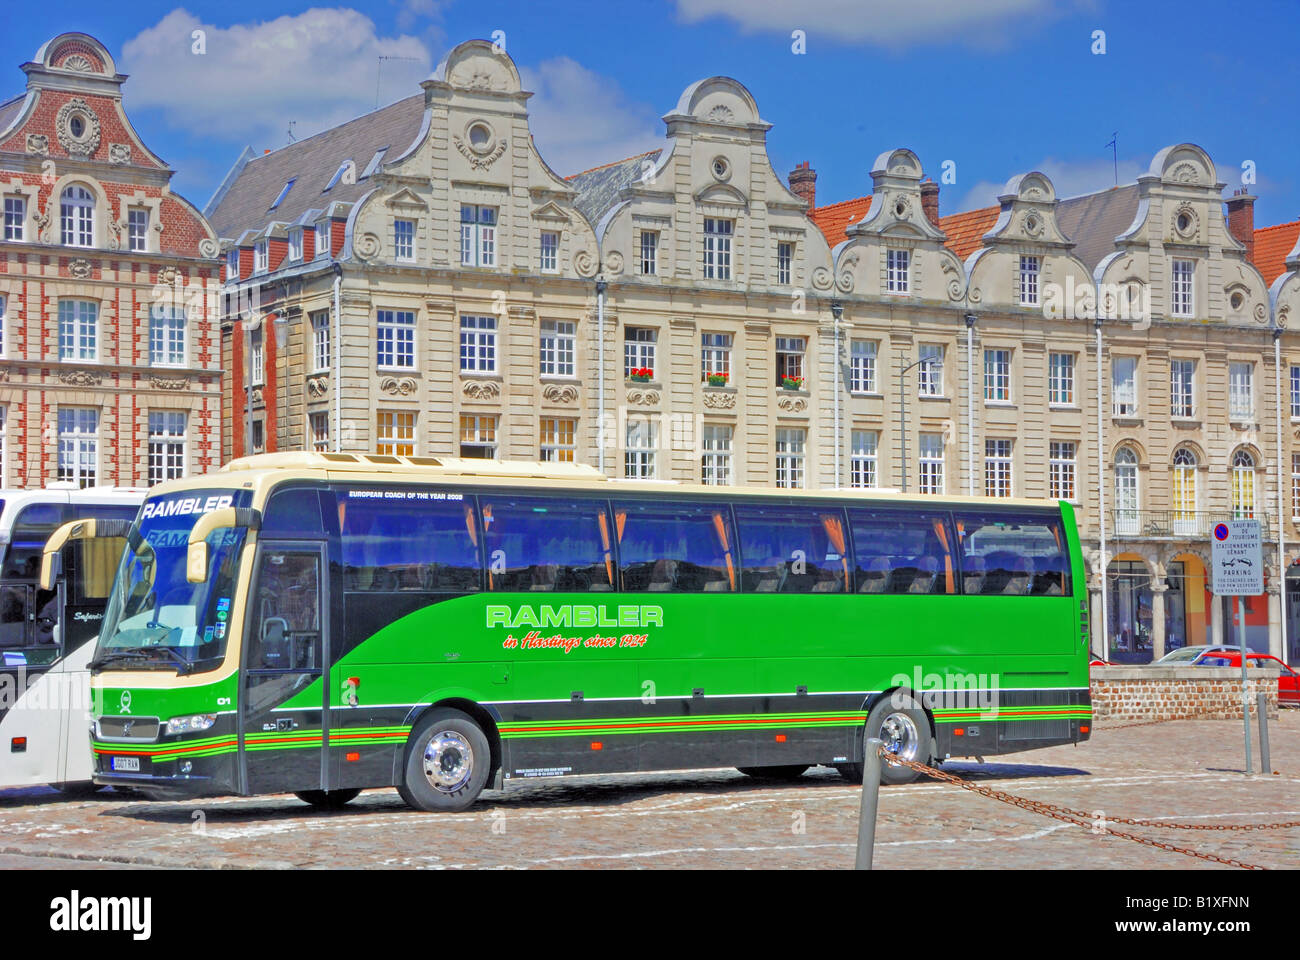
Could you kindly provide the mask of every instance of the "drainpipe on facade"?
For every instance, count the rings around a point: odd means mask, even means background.
[[[1281,328],[1275,322],[1272,331],[1274,349],[1275,369],[1276,462],[1278,553],[1278,574],[1279,648],[1270,650],[1271,654],[1285,661],[1288,648],[1287,639],[1287,609],[1284,520],[1282,421],[1282,391],[1283,387],[1280,348]]]
[[[606,281],[601,277],[596,280],[597,304],[598,366],[598,425],[597,450],[598,468],[603,475],[605,471],[605,378],[604,355],[604,304]]]
[[[334,273],[333,292],[332,355],[330,359],[333,369],[334,391],[334,414],[333,449],[335,453],[341,452],[341,354],[341,284],[342,268],[336,259],[332,265]]]
[[[975,369],[973,365],[973,331],[977,318],[975,314],[969,313],[964,316],[967,332],[966,344],[968,371],[967,396],[967,442],[968,446],[967,461],[968,472],[967,493],[972,498],[975,494],[975,459],[973,417],[974,406],[973,397],[975,386]]]
[[[1101,622],[1102,651],[1099,655],[1103,661],[1109,658],[1107,575],[1105,517],[1105,460],[1103,410],[1104,383],[1102,345],[1102,319],[1099,312],[1095,322],[1097,370],[1097,440],[1098,486],[1099,508],[1098,521],[1100,552]]]

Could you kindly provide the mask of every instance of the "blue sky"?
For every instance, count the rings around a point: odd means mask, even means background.
[[[124,88],[126,107],[145,140],[177,170],[173,188],[203,205],[245,143],[259,151],[284,145],[291,125],[299,138],[385,103],[411,93],[450,45],[499,30],[532,91],[533,132],[546,159],[564,175],[652,148],[662,143],[663,122],[686,85],[707,75],[731,75],[747,85],[770,123],[769,150],[779,174],[809,160],[818,172],[818,204],[869,194],[871,162],[883,150],[908,145],[937,180],[945,160],[955,163],[956,183],[942,185],[941,208],[946,213],[991,203],[1009,176],[1035,168],[1050,174],[1064,197],[1113,183],[1110,138],[1118,131],[1119,180],[1132,180],[1166,144],[1190,140],[1207,148],[1230,192],[1242,185],[1242,163],[1254,164],[1257,226],[1300,218],[1300,131],[1290,104],[1300,83],[1300,6],[1289,0],[1260,0],[1238,8],[1198,0],[1141,3],[1094,0],[661,0],[510,2],[455,0],[381,0],[362,6],[316,7],[273,0],[175,3],[144,0],[122,4],[48,0],[9,8],[0,42],[0,97],[22,92],[19,68],[46,39],[66,30],[84,30],[105,41],[130,79]],[[205,53],[193,53],[194,29],[204,30]],[[806,53],[793,52],[795,29],[806,35]]]

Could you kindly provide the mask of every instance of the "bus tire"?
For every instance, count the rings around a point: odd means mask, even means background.
[[[923,708],[908,694],[898,691],[880,700],[869,713],[864,732],[864,750],[866,739],[877,738],[885,742],[887,750],[915,762],[929,765],[934,754],[930,721]],[[920,775],[908,767],[881,762],[881,784],[903,784],[913,782]],[[858,781],[863,778],[859,770]]]
[[[319,790],[312,790],[295,792],[295,796],[306,803],[316,808],[326,810],[335,810],[340,809],[358,796],[362,790],[356,788],[329,791]]]
[[[491,768],[491,751],[486,735],[474,720],[458,710],[443,708],[430,711],[413,730],[409,740],[399,793],[408,804],[416,809],[433,812],[457,812],[466,809],[476,801],[487,783]]]
[[[799,765],[759,766],[752,766],[736,767],[739,771],[747,776],[758,779],[781,780],[794,780],[802,776],[809,766],[800,763]]]

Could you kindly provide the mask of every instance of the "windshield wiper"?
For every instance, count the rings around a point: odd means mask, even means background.
[[[188,674],[193,668],[193,664],[168,647],[157,646],[135,648],[131,650],[106,654],[91,661],[88,669],[101,669],[105,664],[127,660],[137,660],[163,668],[171,666],[162,662],[158,658],[151,655],[154,651],[163,651],[173,660],[178,675]]]
[[[178,654],[175,650],[168,646],[156,646],[152,647],[144,647],[139,649],[150,652],[160,651],[168,655],[176,664],[178,675],[186,674],[192,671],[193,667],[193,663],[187,659]]]
[[[167,666],[158,661],[153,660],[139,650],[133,650],[124,652],[108,653],[94,659],[87,665],[90,670],[102,669],[106,664],[126,660],[135,660],[156,663],[160,666]]]

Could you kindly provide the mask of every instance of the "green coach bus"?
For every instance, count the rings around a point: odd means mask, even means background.
[[[895,754],[924,762],[997,754],[1088,739],[1089,724],[1087,593],[1073,512],[1067,502],[903,496],[885,491],[812,491],[611,481],[585,465],[285,452],[235,460],[215,473],[154,486],[130,529],[91,668],[95,782],[136,787],[155,797],[292,792],[316,806],[345,804],[363,788],[393,785],[416,809],[459,810],[505,780],[607,772],[737,767],[750,775],[791,778],[820,763],[860,781],[865,738],[879,735]],[[888,782],[911,780],[908,768],[885,765]],[[94,525],[83,523],[69,536],[95,537]]]

